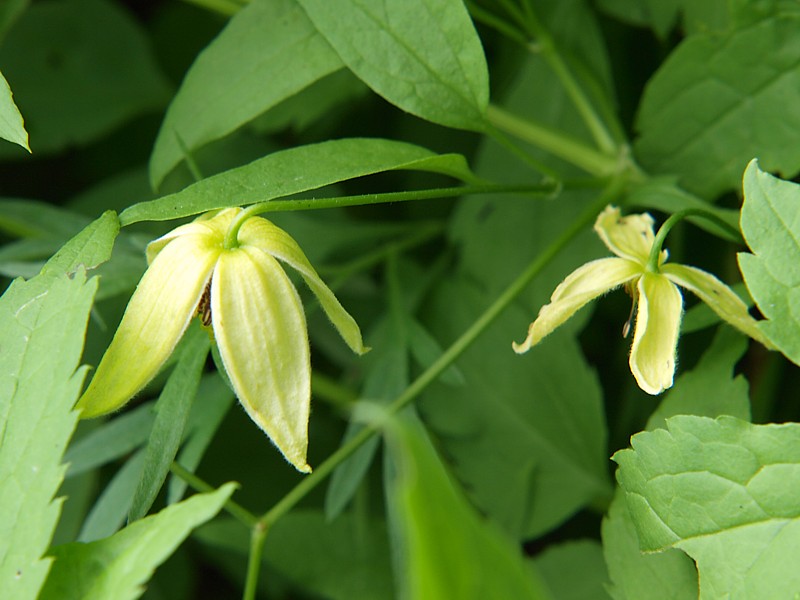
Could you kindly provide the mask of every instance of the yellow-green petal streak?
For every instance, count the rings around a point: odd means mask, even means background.
[[[317,298],[325,313],[349,347],[357,354],[363,354],[370,349],[364,345],[359,326],[354,319],[344,308],[330,289],[321,279],[295,240],[284,231],[264,218],[253,218],[245,222],[239,234],[240,244],[257,247],[289,265],[299,273]]]
[[[592,261],[580,267],[568,276],[556,289],[551,297],[551,302],[543,307],[535,321],[530,325],[526,339],[520,344],[515,343],[511,344],[516,353],[526,352],[559,326],[565,322],[587,303],[601,295],[639,276],[641,269],[635,262],[620,258],[605,258]]]
[[[194,313],[218,254],[217,250],[200,236],[184,236],[173,240],[163,248],[146,272],[133,294],[115,335],[100,363],[90,385],[75,407],[82,410],[81,418],[94,417],[117,410],[143,388],[158,372],[177,345]]]
[[[683,301],[680,291],[671,281],[661,274],[644,273],[638,282],[637,287],[639,295],[634,337],[629,361],[631,370],[640,388],[649,394],[656,395],[671,387],[673,383],[678,336],[683,309]]]
[[[305,318],[300,299],[293,285],[275,258],[257,248],[243,246],[225,251],[221,255],[212,278],[211,299],[213,329],[225,369],[240,401],[250,417],[269,437],[289,462],[302,472],[312,471],[307,463],[308,427],[310,408],[310,358]]]

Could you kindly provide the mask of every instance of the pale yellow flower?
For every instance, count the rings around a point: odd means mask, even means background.
[[[516,353],[524,353],[564,322],[587,303],[611,290],[624,285],[634,298],[636,313],[633,341],[629,359],[630,368],[640,388],[650,394],[658,394],[672,386],[675,369],[677,344],[683,309],[683,298],[677,285],[692,291],[724,320],[751,337],[770,347],[769,343],[759,330],[757,321],[750,316],[744,302],[727,286],[711,274],[691,266],[666,263],[667,251],[661,251],[656,272],[648,270],[648,261],[654,241],[653,218],[648,214],[635,214],[622,217],[619,208],[608,206],[597,218],[594,229],[605,244],[616,256],[592,261],[576,269],[553,292],[550,303],[542,307],[536,320],[530,325],[527,337],[521,344],[512,344]]]
[[[247,218],[238,233],[238,247],[225,248],[225,235],[241,209],[236,208],[210,213],[176,229],[148,245],[147,256],[149,266],[132,297],[116,333],[89,386],[77,405],[84,417],[94,417],[117,410],[143,388],[165,364],[195,314],[211,327],[224,367],[244,410],[299,471],[311,472],[306,460],[310,406],[310,354],[305,317],[300,297],[280,263],[286,263],[297,271],[316,295],[325,313],[354,352],[366,352],[358,326],[317,274],[296,242],[285,232],[261,217]]]

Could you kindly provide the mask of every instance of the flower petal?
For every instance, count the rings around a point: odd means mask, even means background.
[[[635,261],[643,265],[647,262],[655,237],[653,232],[654,220],[649,214],[633,214],[622,217],[620,209],[609,205],[598,217],[594,226],[595,231],[609,249],[615,254],[620,257]],[[662,262],[666,258],[665,253]]]
[[[95,417],[118,409],[136,394],[157,374],[176,346],[194,313],[219,253],[214,247],[210,247],[202,236],[186,236],[175,240],[164,248],[145,273],[133,295],[111,343],[105,353],[89,386],[75,407],[82,410],[81,418]]]
[[[641,275],[643,269],[635,262],[621,258],[606,258],[589,262],[571,273],[556,289],[551,297],[551,302],[543,307],[536,319],[529,327],[527,338],[521,344],[513,343],[512,347],[516,353],[524,353],[568,319],[588,302],[605,293]]]
[[[645,273],[639,281],[637,286],[639,297],[633,344],[629,361],[631,370],[640,388],[649,394],[656,395],[671,387],[673,383],[678,336],[683,309],[683,301],[680,291],[671,281],[661,274]]]
[[[661,272],[674,283],[692,291],[718,315],[725,321],[770,349],[775,348],[761,331],[758,325],[758,321],[751,316],[745,303],[738,297],[734,291],[710,273],[690,266],[677,264],[669,264],[661,267]]]
[[[318,299],[322,308],[349,347],[358,354],[363,354],[370,349],[364,346],[359,326],[353,318],[344,308],[330,289],[321,279],[295,240],[284,231],[264,218],[251,218],[246,221],[240,230],[239,237],[240,244],[258,248],[286,263],[298,271]]]
[[[236,393],[249,416],[269,437],[290,463],[303,473],[312,471],[306,461],[310,404],[310,359],[305,317],[299,296],[280,264],[272,257],[256,248],[241,246],[221,254],[212,278],[211,299],[213,328],[224,366]]]
[[[191,222],[175,228],[163,236],[149,243],[146,250],[148,265],[152,262],[157,255],[170,241],[186,235],[199,235],[204,236],[209,244],[223,245],[225,235],[232,221],[241,210],[240,208],[232,208],[219,211],[212,211],[201,215]]]

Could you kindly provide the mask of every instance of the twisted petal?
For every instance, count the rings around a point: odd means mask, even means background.
[[[641,266],[633,261],[622,258],[606,258],[590,262],[582,266],[569,275],[556,289],[551,297],[551,302],[541,309],[537,318],[529,327],[527,338],[521,344],[513,343],[512,347],[516,353],[524,353],[568,319],[588,302],[605,293],[641,275]]]
[[[300,299],[293,285],[277,261],[259,249],[242,245],[239,249],[223,252],[212,277],[211,300],[213,328],[224,366],[237,395],[248,414],[270,438],[291,464],[304,473],[312,471],[306,461],[310,404],[310,360],[305,318]]]
[[[619,207],[609,206],[598,216],[594,226],[595,231],[609,249],[616,255],[645,265],[654,241],[654,234],[653,230],[654,220],[649,214],[633,214],[622,217]]]
[[[673,382],[678,335],[683,308],[682,297],[679,290],[671,281],[661,274],[645,273],[638,282],[638,308],[633,343],[629,361],[631,370],[640,388],[650,394],[655,395],[671,387]]]
[[[102,359],[88,388],[78,402],[76,408],[82,409],[81,417],[85,418],[98,416],[118,409],[137,393],[157,374],[176,346],[194,313],[219,252],[216,248],[210,247],[203,236],[190,235],[176,239],[165,247],[145,273],[130,301],[115,336]]]
[[[694,293],[725,321],[732,325],[747,335],[763,344],[768,348],[774,348],[758,327],[758,322],[749,313],[746,305],[728,286],[711,274],[694,267],[676,264],[668,264],[661,267],[661,272],[676,284],[688,289]]]
[[[298,271],[318,299],[323,310],[350,348],[359,355],[366,352],[370,349],[364,346],[359,326],[353,318],[344,308],[330,289],[321,279],[295,240],[284,231],[264,218],[251,218],[245,222],[239,234],[239,240],[242,245],[256,247],[286,263]]]

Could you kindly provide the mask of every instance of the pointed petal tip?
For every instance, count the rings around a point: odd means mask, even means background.
[[[512,348],[515,353],[519,354],[523,354],[527,352],[532,346],[532,344],[529,337],[521,343],[512,342]]]

